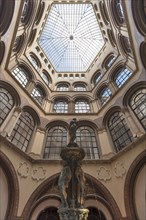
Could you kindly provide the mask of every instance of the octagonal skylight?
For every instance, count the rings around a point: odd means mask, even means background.
[[[39,40],[39,43],[44,52],[58,73],[59,72],[86,72],[97,55],[103,46],[104,44],[104,40],[101,33],[100,28],[98,24],[92,4],[88,3],[70,3],[72,4],[67,3],[63,4],[60,3],[56,4],[52,4],[49,14]]]

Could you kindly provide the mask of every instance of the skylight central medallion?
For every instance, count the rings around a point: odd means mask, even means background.
[[[52,4],[50,11],[43,30],[39,39],[39,44],[50,61],[58,73],[59,72],[86,72],[97,55],[103,46],[104,44],[104,40],[101,33],[93,8],[92,4],[88,3],[79,4],[75,3],[68,4],[70,3],[63,4],[60,3],[56,4]]]

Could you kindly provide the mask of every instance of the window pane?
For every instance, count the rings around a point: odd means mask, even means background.
[[[5,119],[12,108],[14,103],[13,100],[12,96],[10,94],[6,89],[2,88],[0,88],[0,125],[3,123],[4,119]]]
[[[90,106],[88,102],[89,101],[83,101],[85,100],[81,101],[83,100],[79,101],[76,101],[75,106],[75,113],[90,113]]]
[[[45,145],[44,154],[44,158],[55,159],[60,159],[61,148],[64,147],[66,147],[67,143],[67,132],[65,128],[61,126],[56,126],[52,128],[48,131],[48,132]]]
[[[35,126],[34,121],[31,115],[27,112],[22,112],[22,113],[19,119],[12,132],[10,139],[12,142],[14,144],[23,151],[26,151],[27,149],[27,147],[29,143],[32,136],[33,131]]]
[[[101,105],[105,104],[110,98],[112,95],[111,90],[107,87],[103,89],[100,94],[100,99]]]
[[[54,106],[54,110],[53,111],[57,113],[67,113],[68,111],[68,103],[66,101],[62,100],[57,100],[59,101],[55,101]]]
[[[117,151],[119,151],[129,144],[133,141],[133,137],[131,132],[121,112],[115,112],[110,118],[108,123],[108,127],[113,141]]]
[[[95,133],[93,129],[87,126],[82,126],[77,129],[76,136],[76,141],[80,148],[81,146],[85,151],[85,159],[99,159],[98,145],[97,144]]]
[[[114,80],[119,88],[125,83],[132,74],[132,72],[126,68],[121,69],[115,76],[115,79]]]
[[[40,89],[42,88],[36,87],[35,87],[32,92],[31,95],[35,100],[39,102],[39,104],[43,105],[42,104],[44,99],[44,95],[42,90]]]
[[[135,94],[131,97],[130,101],[130,105],[132,109],[143,126],[146,131],[146,89],[144,88],[142,89],[140,89],[134,93]]]
[[[25,70],[20,67],[15,68],[12,72],[12,74],[18,81],[23,87],[26,87],[27,83],[28,83],[29,77]]]

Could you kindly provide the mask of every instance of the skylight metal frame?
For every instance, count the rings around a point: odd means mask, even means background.
[[[38,43],[54,68],[58,73],[78,73],[76,72],[84,73],[88,71],[93,63],[97,58],[98,55],[103,47],[105,43],[95,12],[92,2],[87,2],[79,3],[75,2],[69,3],[60,3],[56,2],[51,4],[50,10],[48,14],[48,18],[47,18],[39,38]],[[57,33],[51,33],[56,27],[57,25]],[[66,11],[73,14],[62,14]],[[46,44],[48,39],[48,35],[50,42],[48,42],[49,46]],[[71,11],[71,7],[73,7],[75,11]],[[50,17],[53,13],[53,17],[51,19]],[[64,62],[65,59],[69,62]],[[70,54],[69,48],[72,52]],[[80,15],[76,14],[80,12]],[[59,64],[61,67],[58,68]],[[73,26],[69,24],[74,24]],[[59,38],[57,37],[59,33]],[[72,32],[75,30],[75,33]],[[54,16],[58,15],[58,17]],[[73,56],[75,53],[75,57]],[[56,61],[52,60],[55,59]],[[49,55],[46,54],[49,53]]]

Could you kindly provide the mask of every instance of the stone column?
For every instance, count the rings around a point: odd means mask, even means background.
[[[122,109],[123,115],[124,113],[125,119],[126,121],[128,126],[130,129],[132,133],[134,138],[139,137],[141,137],[144,133],[143,134],[141,130],[140,132],[140,130],[136,124],[131,116],[131,115],[128,108],[126,107]]]
[[[29,153],[32,157],[37,158],[39,159],[41,156],[42,148],[45,134],[45,130],[39,127],[38,129],[37,127],[37,131],[36,131],[34,139],[33,144],[31,148]]]
[[[114,83],[115,82],[111,81],[109,83],[109,87],[113,95],[118,89]]]
[[[112,141],[110,144],[110,142],[107,131],[105,128],[103,128],[99,130],[98,133],[100,143],[101,147],[102,154],[102,158],[107,159],[111,158],[113,155],[114,155]]]
[[[6,137],[6,136],[10,137],[11,133],[17,122],[20,116],[21,112],[22,111],[20,107],[16,107],[11,117],[10,119],[9,117],[9,119],[3,130],[2,135]]]

